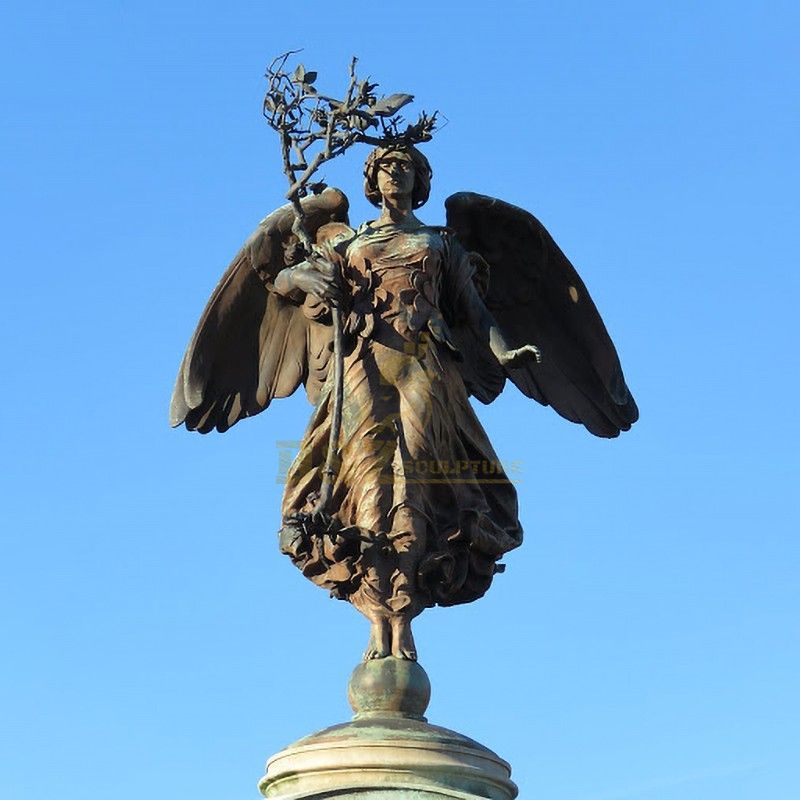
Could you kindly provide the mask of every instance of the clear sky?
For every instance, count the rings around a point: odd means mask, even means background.
[[[297,46],[331,92],[342,86],[350,55],[387,90],[416,93],[419,108],[440,109],[449,122],[425,149],[435,167],[434,190],[421,218],[443,223],[443,199],[455,190],[478,190],[526,207],[539,217],[580,270],[614,338],[643,417],[634,430],[615,441],[598,440],[511,389],[479,413],[502,459],[517,463],[525,541],[485,599],[469,606],[426,612],[415,625],[420,657],[434,684],[430,720],[473,736],[510,761],[523,797],[574,800],[793,800],[799,796],[797,338],[799,12],[792,2],[548,3],[406,2],[381,8],[380,3],[31,2],[12,4],[1,25],[3,259],[0,602],[4,653],[0,661],[0,787],[9,800],[57,795],[60,800],[254,798],[265,758],[300,736],[348,718],[345,684],[365,645],[368,625],[355,611],[307,582],[278,551],[280,442],[300,438],[311,408],[300,393],[221,437],[168,429],[167,406],[180,357],[212,287],[257,220],[281,203],[284,189],[275,138],[260,116],[264,66],[276,54]],[[349,195],[356,223],[371,213],[359,190],[363,150],[325,171]]]

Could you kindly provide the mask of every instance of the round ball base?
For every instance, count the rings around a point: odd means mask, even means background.
[[[349,684],[349,697],[355,713],[353,722],[333,726],[296,742],[271,758],[259,787],[264,797],[282,800],[306,800],[328,798],[339,800],[443,800],[447,798],[462,800],[513,800],[517,795],[517,788],[510,778],[510,766],[489,749],[456,732],[426,723],[423,716],[430,696],[430,685],[424,670],[416,663],[393,658],[386,658],[363,663],[355,669]]]
[[[353,671],[348,686],[348,699],[357,719],[374,717],[415,719],[425,721],[424,713],[430,700],[431,686],[427,674],[417,662],[391,657],[361,662]]]

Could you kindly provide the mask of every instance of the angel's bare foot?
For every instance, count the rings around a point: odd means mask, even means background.
[[[364,661],[387,657],[390,653],[391,649],[390,644],[390,628],[387,619],[382,619],[372,623],[370,637],[367,649],[364,654]]]
[[[393,617],[391,620],[392,644],[391,652],[395,657],[413,661],[417,661],[417,656],[416,649],[411,629],[411,620],[405,617]]]

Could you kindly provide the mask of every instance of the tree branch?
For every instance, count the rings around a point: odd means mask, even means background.
[[[356,72],[357,57],[351,59],[348,72],[348,83],[342,100],[320,94],[315,87],[317,73],[299,64],[290,74],[287,67],[290,58],[300,51],[289,51],[274,58],[266,72],[268,85],[263,104],[263,113],[269,125],[278,132],[281,144],[282,164],[289,186],[286,196],[293,206],[297,217],[297,231],[306,250],[310,252],[311,241],[303,225],[304,214],[300,200],[312,186],[311,179],[325,162],[342,154],[355,144],[361,142],[377,146],[411,145],[430,140],[437,126],[437,113],[421,113],[416,123],[402,127],[404,120],[399,114],[400,109],[412,101],[413,97],[407,94],[395,94],[379,97],[375,94],[378,84],[359,79]],[[315,144],[319,148],[312,159],[307,158],[306,153]]]

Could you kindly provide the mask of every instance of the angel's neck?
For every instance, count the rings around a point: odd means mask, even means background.
[[[375,221],[379,225],[393,224],[409,225],[420,224],[418,220],[413,213],[411,207],[411,197],[394,198],[384,197],[380,217]]]

